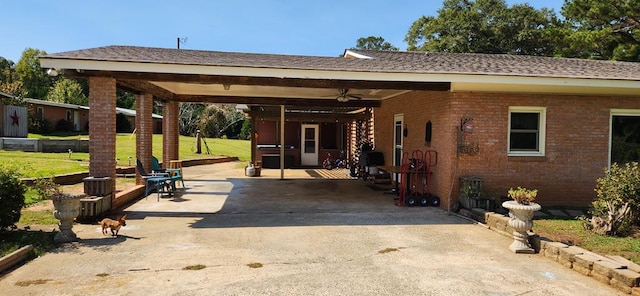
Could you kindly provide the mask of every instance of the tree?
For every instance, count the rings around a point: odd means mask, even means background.
[[[199,120],[200,116],[205,108],[205,105],[200,103],[181,103],[179,110],[179,131],[181,135],[189,136],[193,136],[199,128]]]
[[[572,29],[566,39],[567,46],[562,52],[563,56],[628,61],[640,62],[640,3],[636,0],[602,1],[590,0],[567,0],[562,8],[562,14]]]
[[[440,52],[481,53],[502,53],[532,55],[552,55],[555,51],[555,41],[558,37],[559,32],[557,28],[561,23],[552,11],[545,8],[537,10],[527,4],[515,5],[509,8],[503,0],[445,0],[442,8],[438,10],[438,17],[424,16],[415,21],[410,28],[405,38],[409,50]]]
[[[136,99],[134,94],[120,89],[117,89],[116,98],[116,106],[122,108],[131,109],[135,109],[135,101]]]
[[[235,110],[235,106],[230,104],[210,104],[205,108],[200,116],[200,122],[199,127],[203,136],[210,138],[218,138],[224,135],[228,138],[238,138],[240,133],[244,118],[243,114]]]
[[[31,48],[27,48],[23,52],[20,60],[15,68],[18,78],[22,83],[24,88],[23,91],[22,96],[26,97],[39,99],[46,98],[49,90],[54,85],[55,78],[49,76],[40,68],[39,57],[46,54],[46,52]]]
[[[359,49],[374,50],[381,50],[398,51],[399,49],[388,42],[382,37],[368,36],[370,37],[362,37],[357,40],[357,44],[355,48]]]
[[[76,81],[71,79],[63,78],[59,78],[55,85],[47,95],[47,100],[52,101],[63,103],[73,104],[77,105],[88,106],[88,98],[84,93],[81,85]]]
[[[19,80],[15,69],[15,65],[13,61],[0,57],[0,91],[10,94],[14,96],[20,96],[22,92],[22,84]]]

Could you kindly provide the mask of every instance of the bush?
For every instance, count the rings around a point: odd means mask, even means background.
[[[622,236],[631,234],[634,225],[638,224],[638,219],[640,212],[640,168],[637,162],[630,162],[621,166],[615,163],[607,170],[605,170],[605,175],[597,180],[596,190],[597,198],[592,204],[593,217],[584,225],[589,229],[601,234]]]
[[[0,164],[0,230],[3,230],[13,226],[19,221],[22,209],[25,203],[24,193],[26,192],[26,186],[20,179],[22,174],[17,165],[10,163]]]
[[[116,131],[119,133],[128,133],[133,131],[132,125],[127,116],[123,114],[116,114]]]
[[[53,131],[53,125],[48,120],[39,118],[34,114],[30,113],[28,120],[28,129],[30,133],[42,134],[47,135],[52,133]]]
[[[55,130],[57,131],[70,132],[74,130],[74,126],[73,122],[65,120],[66,119],[61,119],[56,123]]]

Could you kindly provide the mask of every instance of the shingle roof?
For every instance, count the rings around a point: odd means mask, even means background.
[[[391,68],[398,70],[402,69],[410,72],[425,73],[472,74],[543,77],[584,78],[633,80],[640,80],[640,63],[594,60],[517,55],[495,54],[449,53],[406,52],[392,51],[351,50],[350,51],[384,61]]]
[[[150,63],[188,65],[218,66],[260,68],[369,72],[396,73],[484,75],[602,79],[640,81],[640,63],[607,61],[498,54],[425,53],[421,52],[380,51],[352,49],[348,51],[371,57],[371,59],[268,54],[245,53],[142,47],[126,46],[108,46],[47,55],[43,58]]]

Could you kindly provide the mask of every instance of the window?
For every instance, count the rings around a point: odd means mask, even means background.
[[[44,111],[42,107],[37,107],[36,115],[39,120],[44,120]]]
[[[545,140],[546,107],[509,107],[509,114],[508,156],[544,156]]]

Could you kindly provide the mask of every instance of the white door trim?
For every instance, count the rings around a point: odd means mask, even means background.
[[[319,124],[301,124],[301,145],[300,149],[301,157],[301,165],[306,166],[317,166],[319,162],[318,163],[319,150],[318,152],[319,144]],[[313,138],[307,138],[306,132],[308,128],[313,129],[312,134]]]

